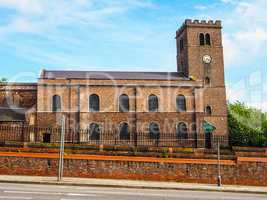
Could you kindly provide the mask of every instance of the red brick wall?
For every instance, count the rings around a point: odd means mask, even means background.
[[[216,160],[173,159],[147,158],[133,158],[114,157],[110,158],[98,156],[85,158],[81,156],[80,157],[68,156],[70,157],[64,161],[64,176],[99,178],[125,179],[142,180],[167,181],[190,182],[216,184],[216,179],[217,169]],[[266,159],[259,159],[243,158],[237,162],[233,161],[224,161],[221,168],[223,184],[235,184],[250,185],[267,186],[267,164]],[[12,157],[6,156],[0,157],[0,174],[19,175],[29,175],[52,176],[56,176],[57,170],[57,160],[55,155],[41,158],[35,157]]]

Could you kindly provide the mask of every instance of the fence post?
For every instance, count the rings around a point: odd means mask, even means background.
[[[25,142],[25,136],[24,132],[25,134],[24,129],[24,122],[22,122],[21,131],[21,139],[22,141],[20,142]]]
[[[138,145],[137,138],[138,140],[137,135],[137,131],[135,131],[134,134],[134,144],[136,148]]]

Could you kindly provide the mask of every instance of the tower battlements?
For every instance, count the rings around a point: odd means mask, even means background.
[[[176,31],[176,36],[177,36],[183,31],[185,27],[191,26],[196,27],[217,28],[222,28],[222,25],[220,20],[215,20],[217,21],[211,20],[198,20],[186,19],[182,26]]]

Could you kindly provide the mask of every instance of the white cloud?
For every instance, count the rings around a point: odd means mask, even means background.
[[[44,11],[44,9],[45,1],[27,0],[0,0],[0,7],[3,7],[16,10],[21,13],[26,14],[34,14],[39,13]]]
[[[233,3],[235,1],[233,0],[221,0],[222,3],[227,3],[225,4],[229,3]]]
[[[42,0],[38,1],[34,0],[0,0],[0,8],[8,8],[14,13],[8,17],[8,23],[0,26],[0,33],[5,34],[19,32],[39,33],[42,32],[50,31],[62,25],[78,24],[97,25],[103,24],[106,19],[113,16],[126,12],[131,9],[138,8],[152,7],[153,6],[150,0],[120,0],[116,1],[98,0],[69,0],[71,1],[61,0],[54,1],[48,0]]]
[[[234,7],[233,12],[230,12],[223,16],[223,20],[228,28],[229,29],[224,35],[225,58],[226,62],[226,66],[233,66],[233,64],[242,64],[246,63],[250,59],[252,59],[260,54],[267,53],[267,12],[265,11],[267,7],[267,0],[243,0],[241,1],[235,1]],[[227,3],[234,2],[232,1],[225,0],[222,2]]]
[[[203,11],[204,10],[208,9],[208,7],[204,5],[198,5],[194,6],[195,9]]]
[[[0,39],[1,45],[7,47],[14,55],[27,60],[33,60],[39,63],[50,63],[56,65],[87,65],[88,61],[88,56],[77,54],[74,60],[70,53],[74,48],[78,49],[87,48],[83,39],[92,39],[96,35],[88,36],[83,36],[84,33],[90,33],[90,28],[100,28],[117,29],[116,34],[120,35],[120,40],[126,40],[127,36],[121,34],[126,31],[115,23],[110,21],[114,18],[112,17],[123,18],[130,10],[139,9],[153,8],[154,4],[149,0],[118,0],[114,1],[106,0],[59,0],[55,1],[47,0],[0,0],[0,9],[6,9],[7,13],[5,17],[4,23],[0,23]],[[139,36],[132,32],[133,38],[139,37],[144,37],[144,33]],[[17,37],[20,38],[25,35],[29,38],[15,40]],[[80,31],[73,31],[73,35],[71,30],[76,28]],[[53,48],[48,51],[45,47]],[[58,48],[53,49],[56,44]],[[94,65],[93,61],[89,62]]]

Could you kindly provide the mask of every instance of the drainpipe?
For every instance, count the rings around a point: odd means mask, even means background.
[[[137,140],[137,89],[135,86],[134,91],[135,106],[134,113],[134,137],[135,145],[136,147],[138,143]]]
[[[196,99],[195,88],[193,91],[194,99],[194,101],[193,110],[194,108],[193,113],[194,111],[193,116],[193,120],[195,124],[193,128],[194,128],[193,132],[194,134],[194,138],[195,142],[194,147],[197,148],[198,148],[198,142],[197,127],[197,118],[196,114],[197,116],[196,111],[197,113],[196,106]]]
[[[78,85],[77,90],[77,130],[76,130],[78,134],[78,144],[80,141],[80,85]]]
[[[67,85],[68,89],[68,116],[67,114],[68,118],[68,131],[67,129],[68,134],[70,134],[71,124],[71,79],[68,79],[68,87]]]

